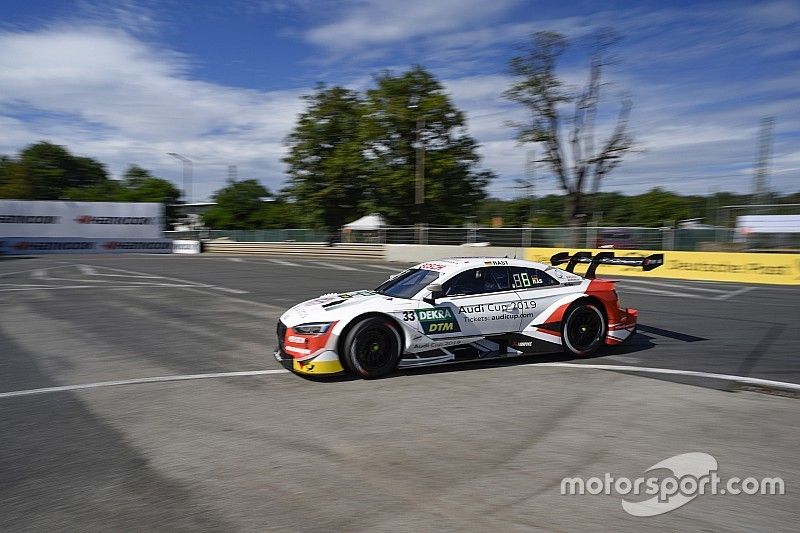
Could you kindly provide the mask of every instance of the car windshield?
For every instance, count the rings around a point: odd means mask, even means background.
[[[439,277],[440,273],[435,271],[419,269],[410,269],[394,278],[388,280],[375,289],[377,293],[385,295],[400,298],[411,298]]]

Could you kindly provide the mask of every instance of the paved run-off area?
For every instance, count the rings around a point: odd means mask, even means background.
[[[399,373],[385,380],[308,380],[283,372],[196,380],[131,384],[5,397],[1,393],[160,376],[279,370],[271,355],[276,317],[292,303],[327,292],[374,286],[400,266],[382,263],[307,261],[291,258],[133,256],[60,257],[0,261],[0,530],[433,530],[676,529],[795,530],[800,512],[800,417],[797,397],[772,390],[751,391],[731,382],[694,376],[653,376],[568,367],[545,367],[531,363],[568,361],[559,355],[522,359],[519,364],[471,364]],[[668,281],[655,279],[621,281],[623,304],[640,309],[642,328],[632,343],[579,363],[679,369],[800,383],[798,289]],[[705,452],[717,458],[720,477],[783,477],[785,496],[701,496],[677,510],[652,518],[636,518],[623,512],[620,495],[561,496],[560,482],[563,477],[641,476],[656,462],[685,452]]]

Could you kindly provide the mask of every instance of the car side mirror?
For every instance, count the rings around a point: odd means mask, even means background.
[[[431,283],[425,288],[432,294],[428,297],[423,300],[433,305],[435,305],[437,299],[441,297],[443,292],[442,285],[439,283]]]

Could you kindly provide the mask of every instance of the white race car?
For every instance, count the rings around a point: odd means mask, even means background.
[[[621,309],[613,281],[593,279],[598,264],[637,266],[649,271],[663,264],[663,253],[644,257],[615,257],[613,252],[568,254],[564,251],[551,257],[552,266],[518,259],[490,257],[449,258],[420,264],[393,276],[374,290],[327,294],[294,306],[281,316],[277,327],[278,347],[274,357],[286,367],[300,374],[333,374],[345,371],[366,378],[375,378],[403,368],[562,350],[575,356],[587,356],[605,344],[614,345],[624,341],[636,330],[637,310]],[[589,263],[585,277],[573,273],[576,263]],[[567,262],[565,270],[555,266]]]

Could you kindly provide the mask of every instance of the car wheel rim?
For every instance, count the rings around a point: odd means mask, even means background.
[[[379,328],[369,328],[361,333],[358,337],[356,342],[355,351],[356,357],[360,365],[367,370],[372,370],[381,368],[391,361],[392,345],[390,333]]]
[[[577,351],[585,351],[591,349],[598,341],[602,335],[602,320],[595,308],[585,307],[577,310],[572,315],[568,325],[567,332],[570,343]]]

